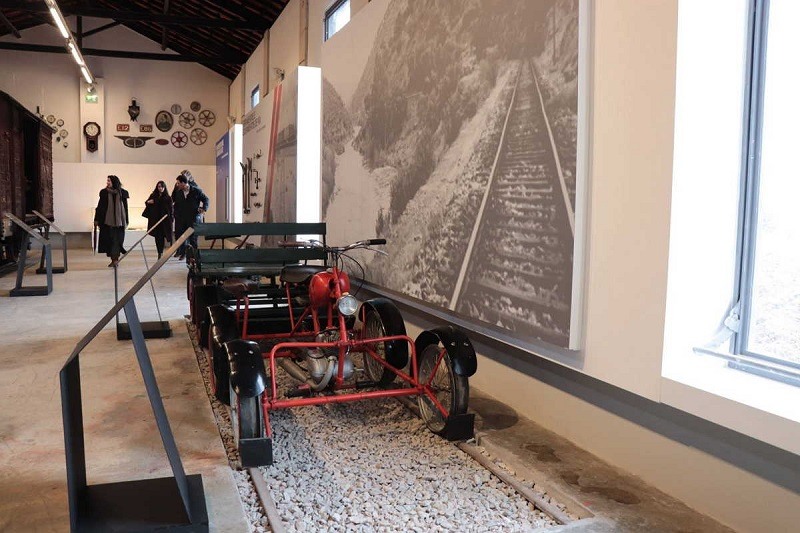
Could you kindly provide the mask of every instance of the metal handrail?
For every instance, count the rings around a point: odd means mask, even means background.
[[[188,228],[173,244],[164,254],[129,290],[98,322],[77,344],[75,348],[65,362],[65,365],[71,362],[122,309],[161,268],[169,259],[179,246],[183,244],[194,232],[193,228]]]
[[[45,238],[35,231],[27,224],[23,221],[14,215],[10,213],[5,213],[5,216],[34,238],[42,245],[49,244],[49,240]]]
[[[131,251],[149,235],[154,230],[160,225],[163,220],[170,216],[166,214],[161,217],[161,219],[149,229],[144,234],[138,241],[128,248],[128,251],[124,254],[118,259],[118,263],[120,262],[131,253]]]
[[[65,235],[65,232],[58,227],[53,221],[51,221],[38,211],[34,210],[31,212],[38,217],[46,223],[53,229],[58,233],[63,236]]]

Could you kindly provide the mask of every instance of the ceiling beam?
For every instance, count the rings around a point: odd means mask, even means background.
[[[22,37],[20,33],[4,14],[0,10],[0,19],[9,29],[14,36],[18,39]]]
[[[247,58],[242,55],[213,56],[199,55],[170,54],[124,51],[85,48],[80,50],[84,56],[92,56],[147,60],[153,60],[183,62],[192,62],[208,64],[232,64],[241,65]],[[0,49],[21,51],[64,54],[69,53],[66,48],[59,46],[28,44],[22,44],[6,42],[0,42]]]
[[[82,34],[82,37],[85,38],[115,27],[120,25],[123,23],[114,21],[114,22],[109,23],[91,30],[87,31]]]
[[[162,24],[162,35],[161,50],[166,52],[168,42],[167,33],[167,26]],[[163,10],[163,14],[167,16],[169,9],[169,0],[164,0]]]
[[[266,22],[254,20],[229,20],[209,18],[190,17],[139,11],[129,11],[109,9],[98,9],[77,5],[67,8],[62,8],[62,13],[66,16],[72,15],[112,19],[118,21],[142,21],[168,25],[193,26],[222,28],[265,32],[268,26]],[[9,2],[3,4],[3,8],[7,9],[37,13],[48,13],[45,3],[33,4],[21,2]]]

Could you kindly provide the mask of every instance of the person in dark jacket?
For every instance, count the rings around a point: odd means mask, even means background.
[[[173,204],[164,181],[158,181],[154,190],[146,201],[145,211],[143,214],[148,220],[148,232],[155,226],[150,234],[154,238],[159,259],[161,258],[166,241],[172,242],[173,238],[172,234],[173,220]],[[168,217],[162,221],[161,219],[166,215]]]
[[[111,262],[108,266],[113,268],[117,265],[120,256],[124,251],[123,246],[125,235],[125,230],[128,224],[128,200],[129,194],[121,185],[120,179],[114,175],[109,175],[107,179],[106,188],[100,190],[98,203],[95,212],[95,223],[99,228],[98,252],[104,253],[111,258]]]
[[[203,214],[208,210],[209,204],[209,199],[199,187],[190,187],[189,181],[185,175],[181,174],[176,179],[176,189],[172,197],[174,205],[175,229],[176,238],[183,234],[187,229],[202,221]],[[181,260],[185,258],[185,248],[187,243],[196,249],[198,245],[196,235],[192,234],[187,241],[181,245],[176,253]]]

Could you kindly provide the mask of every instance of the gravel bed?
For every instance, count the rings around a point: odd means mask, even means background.
[[[431,433],[420,419],[394,399],[379,400],[279,410],[272,413],[274,465],[259,468],[266,479],[287,531],[355,531],[359,532],[430,531],[489,531],[520,532],[559,525],[451,443]],[[239,465],[227,409],[209,393],[209,366],[205,355],[195,342],[197,357],[231,465]],[[246,472],[235,470],[235,476],[246,512],[255,532],[269,531],[268,522]],[[294,382],[281,371],[279,387],[293,386]]]

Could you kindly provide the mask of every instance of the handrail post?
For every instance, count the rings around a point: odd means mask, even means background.
[[[142,288],[164,266],[171,254],[194,232],[190,227],[170,248],[167,254],[157,261],[115,304],[77,344],[61,369],[60,374],[70,525],[72,531],[87,529],[94,531],[128,531],[134,528],[138,531],[208,531],[208,517],[202,479],[199,474],[187,476],[165,411],[133,298]],[[80,354],[107,324],[123,309],[131,331],[134,349],[150,404],[173,475],[165,478],[133,480],[95,485],[87,485],[86,456],[82,410]]]
[[[47,296],[53,291],[53,284],[52,275],[53,273],[50,241],[39,234],[31,227],[11,213],[6,213],[5,216],[13,223],[20,227],[26,234],[23,240],[22,245],[18,259],[17,278],[15,288],[10,291],[9,295],[13,297],[22,296]],[[27,252],[31,236],[41,244],[43,257],[46,265],[47,282],[46,286],[35,286],[23,287],[23,281]]]

